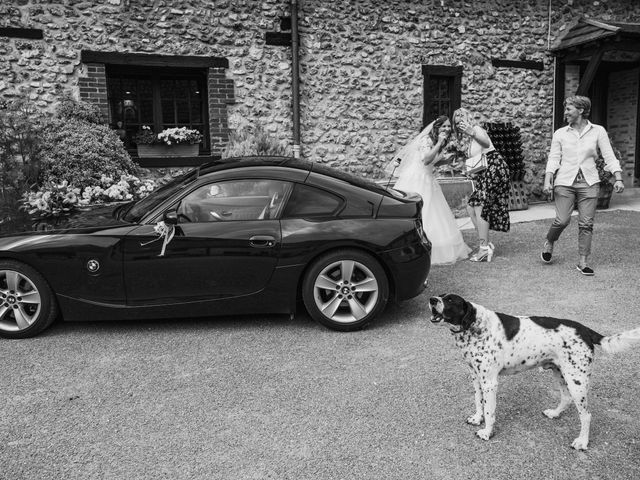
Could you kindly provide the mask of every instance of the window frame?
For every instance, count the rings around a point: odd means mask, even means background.
[[[463,67],[459,66],[435,65],[422,65],[423,83],[423,94],[424,102],[423,107],[422,124],[423,128],[436,118],[430,112],[430,108],[432,101],[429,85],[431,79],[435,77],[440,78],[444,78],[448,83],[450,92],[449,103],[449,118],[453,112],[461,106],[462,81]]]
[[[132,79],[147,79],[151,81],[152,99],[152,108],[153,124],[150,125],[155,134],[161,132],[169,123],[173,126],[186,126],[190,128],[197,128],[203,135],[203,141],[200,145],[199,154],[209,155],[211,149],[210,145],[207,76],[207,70],[202,68],[159,67],[155,66],[138,66],[106,65],[105,72],[107,84],[107,99],[112,116],[111,120],[112,128],[116,128],[117,119],[113,117],[114,113],[115,101],[112,94],[113,82],[127,78]],[[193,79],[197,81],[200,92],[200,122],[193,122],[190,115],[189,123],[177,123],[172,119],[166,122],[162,115],[162,97],[161,92],[162,86],[161,82],[167,79]],[[129,139],[126,144],[131,154],[136,152],[136,144]]]
[[[193,188],[179,199],[171,208],[176,210],[180,223],[216,223],[220,221],[229,222],[278,220],[282,214],[294,187],[294,183],[288,180],[256,177],[258,178],[238,178],[220,179],[202,184]],[[217,215],[210,211],[211,216],[206,219],[200,219],[200,215],[196,216],[189,214],[194,211],[193,202],[201,208],[207,199],[211,199],[211,204],[226,209],[226,212],[216,211]],[[223,193],[219,195],[201,194],[207,190],[211,191],[214,186],[225,191],[224,185],[234,188],[234,186],[250,186],[249,191],[241,191],[234,195],[227,195]],[[255,219],[252,215],[247,218],[241,214],[248,211],[255,213]],[[243,204],[235,203],[229,199],[244,199]],[[254,205],[255,199],[263,200],[260,204]],[[270,216],[263,216],[270,206]],[[199,200],[197,196],[203,196]],[[207,209],[212,207],[207,205]],[[258,208],[260,212],[255,211]]]
[[[311,185],[304,183],[295,182],[289,194],[284,207],[281,211],[281,219],[309,219],[332,218],[338,218],[339,214],[344,210],[345,200],[341,195],[315,185]],[[304,213],[294,212],[293,215],[290,211],[293,207],[292,199],[294,199],[299,190],[301,193],[300,197],[306,199],[308,196],[303,195],[305,189],[310,190],[314,190],[329,197],[337,200],[337,203],[333,210],[329,212],[315,213]]]

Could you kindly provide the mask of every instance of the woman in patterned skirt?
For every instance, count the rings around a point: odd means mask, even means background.
[[[468,200],[467,210],[474,226],[479,239],[479,247],[477,252],[470,257],[470,261],[491,261],[494,254],[495,248],[489,237],[489,230],[508,232],[510,228],[510,223],[508,207],[509,191],[509,169],[502,157],[495,149],[488,135],[484,129],[474,123],[469,111],[461,107],[453,113],[452,131],[459,150],[468,158],[484,153],[487,161],[487,168],[470,176],[474,182],[475,190]]]

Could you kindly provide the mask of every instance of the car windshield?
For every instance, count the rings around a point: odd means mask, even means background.
[[[180,190],[198,178],[199,169],[193,169],[185,174],[176,178],[155,190],[146,197],[134,203],[124,215],[123,220],[132,223],[138,223],[147,213],[155,208],[169,198],[176,192]]]

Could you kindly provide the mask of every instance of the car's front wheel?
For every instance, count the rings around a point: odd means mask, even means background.
[[[363,328],[385,308],[389,294],[389,283],[385,272],[377,260],[367,253],[355,250],[340,250],[323,255],[312,263],[304,278],[302,288],[303,301],[312,318],[331,329],[343,331],[351,331]]]
[[[0,265],[0,336],[7,338],[26,338],[36,335],[49,326],[57,316],[57,305],[51,289],[43,277],[34,269],[20,262],[9,260],[1,260]]]

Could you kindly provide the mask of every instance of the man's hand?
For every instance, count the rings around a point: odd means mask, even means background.
[[[544,182],[543,191],[546,195],[550,195],[552,193],[553,189],[552,183],[553,175],[552,173],[546,173]]]
[[[622,193],[624,190],[624,184],[622,180],[616,180],[614,184],[614,191],[617,193]]]

